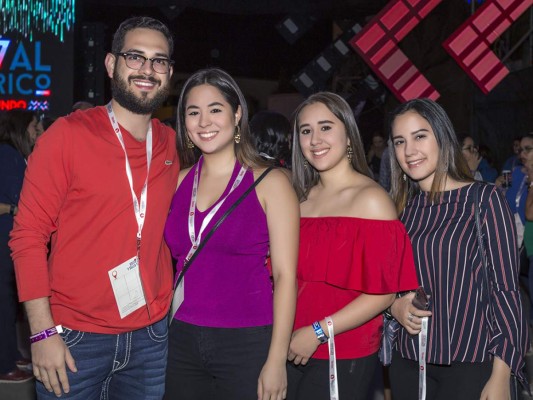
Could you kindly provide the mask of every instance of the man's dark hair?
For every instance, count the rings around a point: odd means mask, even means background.
[[[155,30],[161,32],[166,37],[169,47],[169,56],[172,55],[174,47],[174,40],[167,26],[160,21],[150,17],[143,16],[139,17],[132,17],[122,22],[113,37],[112,46],[112,53],[115,54],[121,52],[124,45],[124,40],[127,33],[132,30],[142,28]]]

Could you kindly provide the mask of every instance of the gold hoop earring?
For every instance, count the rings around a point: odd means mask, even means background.
[[[353,150],[351,146],[349,144],[347,147],[347,157],[350,162],[352,161],[353,157]]]
[[[235,131],[234,135],[234,139],[235,143],[239,144],[241,140],[240,127],[241,126],[237,125]]]
[[[195,146],[194,144],[188,135],[186,135],[186,140],[185,138],[187,148],[189,149],[193,149]]]

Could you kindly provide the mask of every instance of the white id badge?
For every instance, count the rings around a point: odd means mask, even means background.
[[[182,279],[178,286],[176,288],[174,292],[171,307],[170,322],[172,321],[177,311],[183,302],[184,300],[184,279]]]
[[[120,315],[121,319],[125,317],[146,304],[140,277],[138,258],[135,256],[130,259],[110,270],[108,272],[109,277]]]

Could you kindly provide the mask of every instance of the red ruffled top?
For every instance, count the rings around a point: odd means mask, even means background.
[[[397,220],[387,221],[345,217],[319,217],[315,218],[301,218],[300,229],[300,245],[297,277],[299,289],[296,309],[295,330],[331,315],[358,297],[361,293],[374,294],[393,293],[415,289],[418,285],[410,240],[402,223]],[[382,316],[378,316],[359,327],[335,336],[337,358],[342,359],[360,358],[375,353],[379,349],[382,329]],[[312,358],[328,359],[327,345],[320,345]]]

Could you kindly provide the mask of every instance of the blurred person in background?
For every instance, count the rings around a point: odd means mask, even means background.
[[[275,166],[286,168],[290,169],[291,150],[290,149],[290,123],[286,117],[279,113],[271,111],[262,111],[255,114],[250,123],[250,129],[255,146],[260,156],[268,160],[273,162]]]
[[[527,255],[528,258],[526,267],[522,256],[521,260],[524,278],[527,267],[529,303],[530,307],[529,311],[529,324],[532,325],[533,321],[533,265],[533,132],[531,132],[520,139],[519,163],[522,167],[515,167],[513,174],[520,172],[523,176],[522,187],[523,192],[522,196],[525,197],[525,201],[521,199],[523,204],[524,240],[523,256]]]
[[[367,157],[367,162],[373,174],[374,180],[378,181],[380,173],[381,160],[384,152],[387,146],[387,143],[382,134],[375,132],[372,136],[372,143],[366,157]]]
[[[86,110],[94,107],[94,104],[91,103],[86,101],[78,101],[74,103],[72,107],[72,112],[74,112],[78,110]]]
[[[488,160],[483,157],[479,150],[479,147],[471,136],[465,135],[459,135],[459,141],[462,145],[461,149],[463,155],[467,162],[471,172],[476,181],[481,181],[490,183],[494,183],[498,175],[497,170],[490,165]]]
[[[390,157],[391,150],[388,144],[382,155],[379,177],[379,183],[388,193],[391,188],[391,156]]]
[[[520,144],[522,137],[523,136],[516,136],[513,140],[513,154],[508,158],[506,160],[503,165],[502,170],[502,174],[503,172],[504,171],[511,171],[516,167],[521,165],[520,154],[520,148],[521,150]]]
[[[13,227],[13,217],[18,213],[18,204],[28,157],[31,152],[36,139],[42,132],[42,126],[36,114],[30,111],[19,109],[14,109],[3,113],[0,117],[0,322],[0,383],[7,383],[24,382],[33,378],[32,374],[18,367],[29,366],[29,361],[23,359],[18,349],[16,330],[16,325],[18,305],[14,268],[8,245],[9,233]]]

